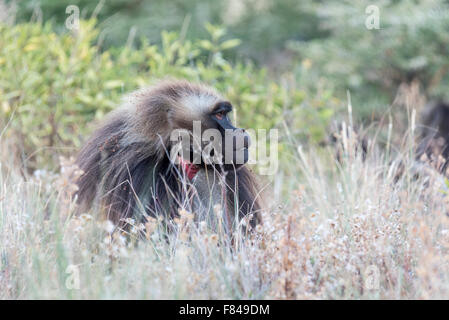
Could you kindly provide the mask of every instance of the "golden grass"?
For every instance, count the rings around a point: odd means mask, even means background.
[[[355,136],[347,133],[342,136],[343,156],[341,164],[329,153],[325,156],[313,150],[296,149],[287,175],[279,173],[272,185],[285,186],[279,197],[270,198],[269,209],[263,215],[264,221],[249,238],[244,239],[236,232],[236,242],[231,244],[220,230],[215,233],[201,224],[195,226],[190,213],[181,210],[181,218],[175,221],[180,230],[167,241],[158,221],[152,220],[145,226],[129,221],[135,225],[126,236],[116,233],[111,234],[112,226],[91,213],[74,216],[72,202],[68,196],[73,186],[71,180],[78,172],[66,162],[60,174],[41,173],[26,181],[13,170],[1,170],[0,189],[0,299],[48,298],[65,299],[120,299],[124,298],[143,299],[329,299],[429,299],[449,297],[449,230],[447,180],[431,169],[418,169],[408,149],[391,158],[382,151],[373,148],[364,162],[354,147]],[[146,240],[136,240],[142,231]],[[403,175],[397,176],[400,167]]]

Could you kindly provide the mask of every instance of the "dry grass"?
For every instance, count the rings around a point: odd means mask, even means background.
[[[216,233],[192,222],[190,213],[181,211],[181,218],[177,221],[180,231],[167,242],[157,220],[147,223],[143,241],[136,239],[145,226],[135,225],[128,235],[111,234],[111,225],[95,217],[93,213],[76,216],[72,214],[73,204],[68,196],[73,186],[71,180],[79,173],[68,163],[63,163],[63,171],[57,175],[42,173],[26,181],[12,170],[1,170],[0,185],[0,299],[46,298],[117,299],[125,298],[146,299],[176,298],[199,299],[263,299],[267,298],[296,299],[417,299],[447,298],[449,294],[449,229],[447,185],[444,178],[430,169],[418,170],[408,147],[391,159],[386,152],[375,150],[369,153],[365,162],[354,149],[354,136],[346,133],[342,136],[343,154],[342,163],[338,163],[331,155],[298,148],[289,168],[289,179],[280,172],[274,179],[284,179],[280,184],[285,186],[280,199],[271,199],[270,210],[264,213],[264,224],[258,227],[249,240],[239,238],[231,245],[220,230]],[[397,177],[398,167],[404,173]]]

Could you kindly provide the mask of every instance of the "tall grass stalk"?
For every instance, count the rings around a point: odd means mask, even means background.
[[[25,179],[11,164],[2,166],[0,178],[0,299],[46,298],[67,299],[165,299],[195,298],[202,299],[262,299],[266,298],[311,299],[374,299],[449,298],[449,242],[448,193],[444,178],[431,168],[417,172],[408,146],[393,156],[393,148],[388,148],[386,153],[373,147],[364,160],[357,145],[357,136],[350,125],[343,128],[339,142],[344,149],[339,162],[332,152],[326,153],[310,148],[291,148],[297,162],[283,165],[283,171],[273,179],[283,179],[282,184],[294,186],[280,195],[282,201],[276,202],[268,197],[268,208],[263,215],[264,222],[250,236],[244,237],[237,231],[232,242],[218,230],[209,230],[206,225],[195,223],[190,212],[180,209],[180,218],[175,221],[178,232],[166,235],[158,220],[152,218],[145,226],[134,220],[127,234],[112,232],[112,226],[93,211],[77,216],[73,214],[74,203],[70,196],[74,186],[71,181],[77,169],[63,161],[61,173],[39,172]]]

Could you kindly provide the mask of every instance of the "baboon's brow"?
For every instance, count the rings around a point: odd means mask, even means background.
[[[227,111],[231,111],[232,109],[232,104],[230,102],[226,101],[220,101],[222,102],[218,102],[215,106],[214,105],[213,112]]]

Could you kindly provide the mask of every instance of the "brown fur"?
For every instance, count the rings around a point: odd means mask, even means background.
[[[417,150],[417,156],[418,160],[423,160],[430,161],[434,167],[445,174],[449,163],[449,104],[442,102],[433,102],[426,106],[425,110],[423,111],[421,125],[422,123],[420,139]]]
[[[122,105],[115,111],[111,113],[89,139],[79,153],[77,163],[84,174],[79,178],[77,195],[81,210],[87,210],[95,206],[119,226],[124,226],[124,218],[132,217],[141,220],[149,216],[163,215],[168,218],[176,217],[179,207],[188,207],[194,194],[198,195],[184,179],[183,171],[169,160],[168,153],[171,147],[169,139],[173,129],[191,129],[193,121],[200,120],[207,124],[206,117],[216,103],[224,100],[216,91],[206,86],[185,81],[166,81],[156,86],[137,91],[125,98]],[[231,208],[233,216],[242,217],[252,213],[251,223],[253,226],[260,221],[260,209],[257,185],[253,174],[245,166],[226,174],[226,207]]]

